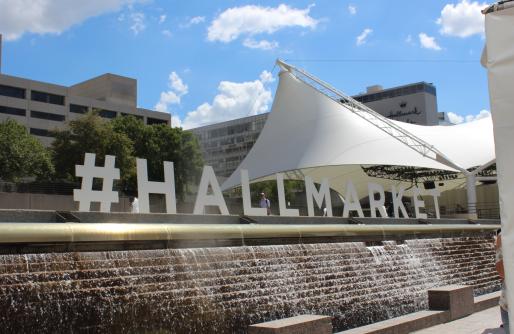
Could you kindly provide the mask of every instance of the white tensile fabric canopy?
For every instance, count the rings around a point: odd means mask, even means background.
[[[335,101],[299,79],[290,71],[281,71],[277,90],[270,115],[258,139],[252,149],[237,169],[222,185],[222,189],[226,190],[240,185],[240,169],[248,169],[251,182],[275,178],[275,173],[284,172],[288,178],[302,178],[307,175],[312,177],[315,182],[320,182],[324,177],[328,178],[332,189],[341,193],[348,179],[353,182],[359,195],[367,195],[367,182],[374,182],[386,186],[401,182],[385,179],[371,178],[362,170],[361,165],[413,166],[452,171],[457,171],[454,167],[424,156],[410,147],[354,113],[344,105]],[[464,169],[483,165],[494,159],[494,144],[491,119],[487,118],[455,126],[422,126],[392,121],[419,138],[432,145],[445,155],[453,164]],[[445,182],[443,188],[447,189],[450,184],[454,187],[466,181],[461,179]]]

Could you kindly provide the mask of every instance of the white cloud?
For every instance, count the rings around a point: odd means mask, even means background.
[[[453,124],[459,124],[464,122],[464,117],[452,112],[448,112],[447,114],[449,122]]]
[[[169,91],[161,92],[160,98],[159,102],[154,106],[155,110],[162,112],[169,112],[168,107],[173,104],[180,104],[181,100],[181,96],[180,96],[176,93],[170,90]]]
[[[490,111],[484,109],[479,112],[479,114],[475,115],[467,115],[465,118],[467,123],[468,122],[469,122],[485,118],[491,117],[491,115]]]
[[[134,35],[137,35],[142,31],[146,29],[145,18],[145,14],[140,12],[135,12],[130,14],[131,24],[130,29],[133,31]]]
[[[59,34],[71,27],[84,21],[89,18],[111,12],[119,11],[124,6],[134,2],[134,0],[98,0],[78,1],[56,0],[0,0],[0,31],[6,40],[14,40],[19,38],[25,33],[48,34]]]
[[[411,45],[413,44],[413,40],[412,35],[409,34],[406,38],[405,41],[407,44],[411,44]]]
[[[161,92],[159,102],[154,106],[155,110],[163,112],[171,112],[169,109],[170,105],[177,104],[181,104],[181,97],[188,93],[188,86],[185,84],[177,73],[173,71],[170,74],[168,78],[168,90],[164,92]]]
[[[483,35],[484,31],[484,16],[481,12],[482,9],[487,6],[487,3],[480,3],[476,1],[470,2],[466,0],[462,0],[457,4],[449,4],[445,5],[441,12],[441,15],[436,22],[441,26],[440,33],[444,35],[460,37],[461,38],[465,38],[476,34]]]
[[[164,15],[160,15],[159,20],[159,24],[161,24],[165,22],[167,18],[167,15],[163,14]]]
[[[182,122],[180,118],[178,116],[172,115],[171,118],[171,127],[182,127]]]
[[[180,28],[188,28],[194,25],[196,25],[204,22],[205,21],[205,17],[203,16],[196,16],[191,18],[186,22],[188,23],[180,24]]]
[[[348,11],[351,15],[355,15],[357,12],[357,7],[355,5],[351,4],[349,4],[348,7]]]
[[[213,20],[208,28],[207,40],[212,41],[218,41],[227,43],[236,39],[242,35],[251,36],[264,33],[271,34],[281,29],[289,27],[316,28],[318,21],[309,15],[312,5],[304,9],[296,9],[284,4],[282,4],[275,8],[250,5],[230,8],[226,10]]]
[[[183,83],[182,79],[179,77],[177,73],[173,71],[170,75],[169,78],[169,86],[176,92],[180,95],[184,95],[188,93],[188,87],[187,85]]]
[[[271,72],[265,70],[265,71],[262,72],[259,77],[260,81],[264,84],[274,82],[275,80]]]
[[[490,111],[483,109],[478,114],[474,115],[470,115],[462,116],[452,112],[448,112],[447,114],[449,122],[455,124],[460,124],[466,122],[470,122],[485,118],[491,117],[491,115]]]
[[[356,40],[356,44],[359,46],[365,44],[366,42],[367,37],[373,32],[373,30],[369,28],[365,28],[362,33],[358,36],[357,36]]]
[[[192,26],[193,25],[199,24],[205,21],[205,17],[203,16],[197,16],[192,18],[191,19],[189,22]]]
[[[269,106],[272,100],[272,96],[271,92],[265,85],[273,80],[270,72],[263,71],[260,76],[260,80],[239,83],[226,81],[219,82],[218,93],[214,98],[212,103],[204,103],[197,107],[196,110],[189,112],[186,116],[182,124],[185,129],[193,128],[217,122],[220,122],[252,115],[260,114],[269,110]]]
[[[418,35],[419,36],[419,40],[422,48],[431,49],[431,50],[440,51],[441,49],[441,47],[436,42],[434,37],[429,36],[423,32]]]
[[[171,31],[167,29],[163,30],[161,32],[164,36],[168,37],[172,37],[172,35],[173,35]]]
[[[280,45],[279,44],[278,42],[274,41],[263,40],[257,41],[251,38],[248,38],[244,40],[243,44],[244,46],[252,49],[271,50],[276,48]]]

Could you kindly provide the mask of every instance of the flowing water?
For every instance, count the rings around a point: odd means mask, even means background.
[[[363,242],[179,249],[0,255],[0,328],[7,333],[64,332],[149,333],[244,333],[249,324],[303,314],[332,315],[335,328],[340,330],[378,321],[427,308],[427,289],[448,284],[474,285],[476,295],[500,289],[494,266],[493,239],[481,237],[408,240],[402,243],[388,241],[379,246],[367,246]]]

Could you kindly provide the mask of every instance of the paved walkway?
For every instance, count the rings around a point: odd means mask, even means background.
[[[493,307],[480,312],[475,313],[467,317],[444,324],[439,325],[415,332],[417,334],[441,334],[445,333],[458,334],[505,334],[504,330],[500,328],[501,320],[499,307]]]

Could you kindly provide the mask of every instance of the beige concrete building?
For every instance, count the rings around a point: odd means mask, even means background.
[[[52,84],[8,75],[0,74],[0,121],[10,118],[26,126],[30,133],[38,138],[43,144],[48,146],[53,140],[50,130],[66,128],[68,121],[75,119],[89,111],[97,111],[101,117],[109,119],[131,115],[143,120],[145,124],[171,124],[171,114],[159,112],[137,107],[137,83],[135,79],[107,73],[69,87]]]
[[[367,87],[366,93],[353,96],[353,98],[386,117],[391,119],[408,123],[424,125],[439,125],[439,115],[437,111],[437,104],[436,89],[433,84],[424,82],[420,82],[386,89],[379,85]]]

